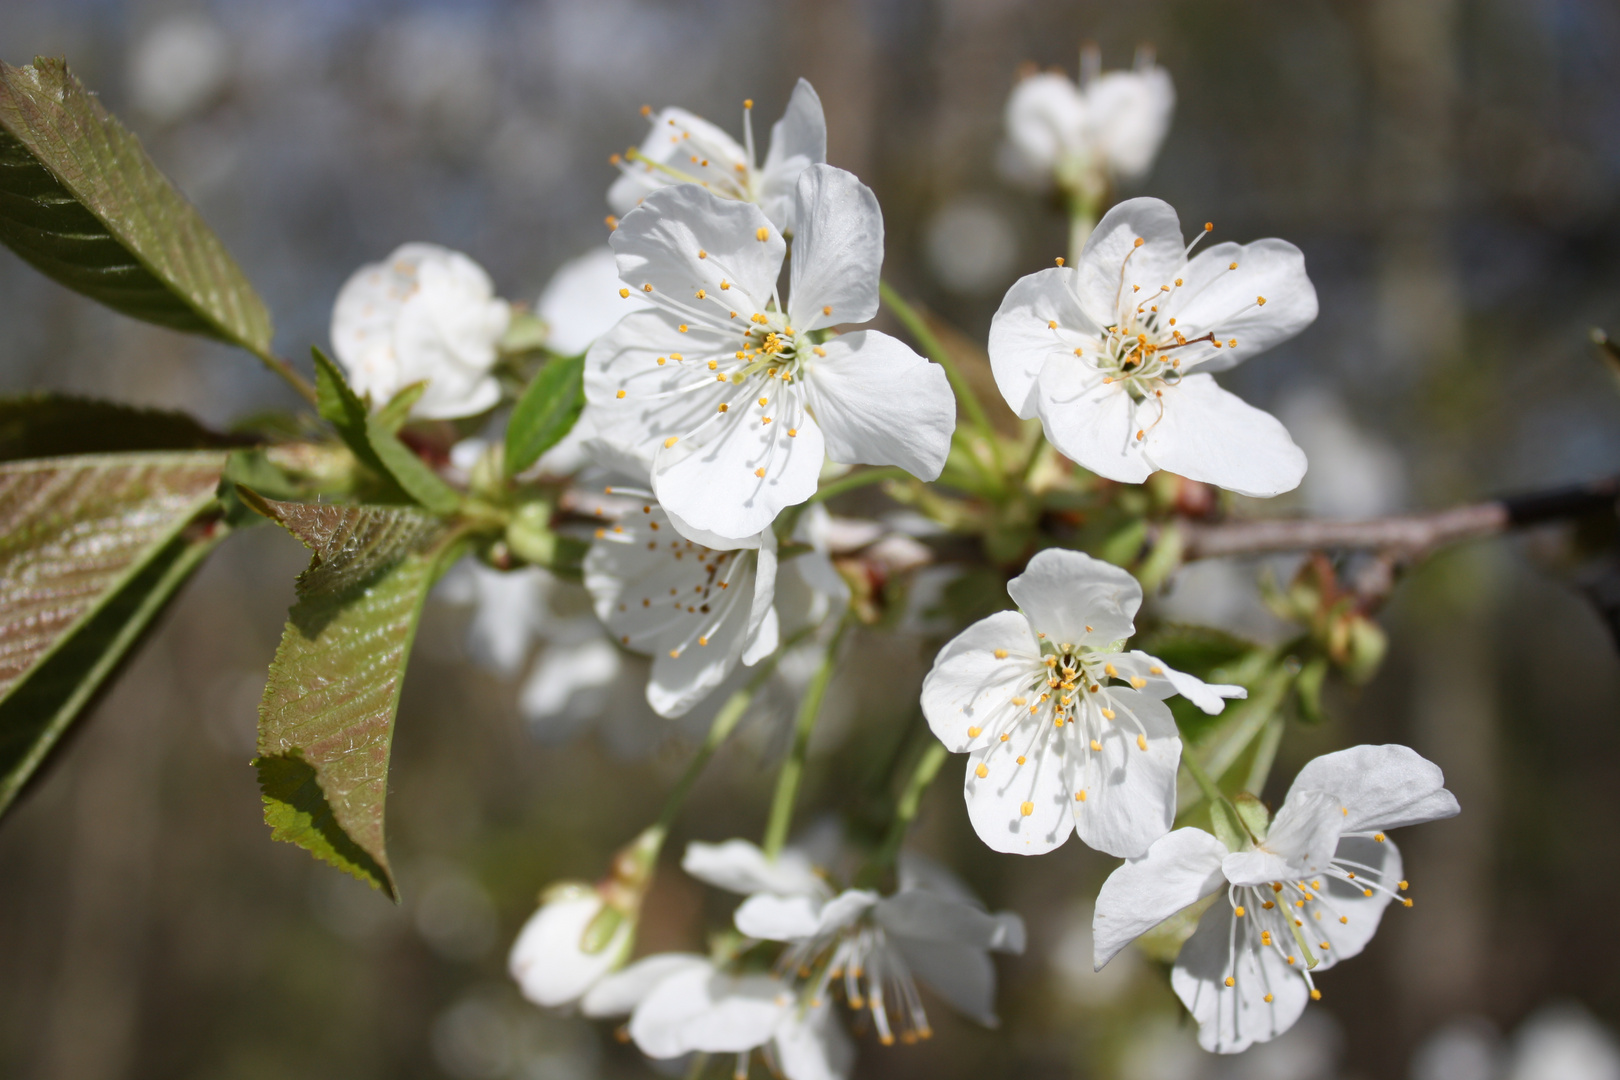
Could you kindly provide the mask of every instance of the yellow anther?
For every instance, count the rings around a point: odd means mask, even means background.
[[[1101,743],[1097,740],[1093,739],[1090,743],[1090,747],[1093,752],[1099,752],[1103,749]]]
[[[728,381],[727,375],[723,373],[717,374],[717,381],[722,382]]]
[[[1312,988],[1310,992],[1311,1001],[1320,1001],[1322,996],[1320,989]]]
[[[750,99],[745,99],[744,104],[745,109],[751,109],[753,105],[753,101],[750,97]]]
[[[1272,887],[1275,893],[1280,893],[1283,887],[1280,882],[1273,882]]]
[[[629,288],[622,288],[618,290],[621,298],[628,298],[629,294]]]
[[[1139,247],[1144,245],[1145,240],[1141,237],[1137,237],[1133,244],[1133,248]]]
[[[651,293],[653,290],[653,286],[649,283],[645,283],[642,288],[645,293]]]
[[[1403,898],[1403,905],[1407,908],[1413,907],[1414,902],[1412,898]]]
[[[1275,906],[1274,902],[1270,901],[1264,901],[1262,904],[1263,909],[1268,910],[1272,910]]]
[[[664,442],[664,447],[669,448],[676,444],[678,438],[674,436],[670,436]]]
[[[1239,266],[1235,261],[1229,264],[1229,270],[1235,270]]]
[[[1024,697],[1015,697],[1011,699],[1011,703],[1015,706],[1021,707],[1027,703],[1027,699]]]
[[[1274,1001],[1274,997],[1270,992],[1264,995],[1263,999],[1265,1003],[1271,1003]]]
[[[1227,341],[1227,346],[1233,348],[1237,347],[1237,338],[1232,338]]]
[[[678,649],[671,649],[668,655],[672,658],[678,659],[680,654]]]
[[[1339,920],[1341,924],[1347,924],[1348,920],[1346,916],[1340,916]]]
[[[711,360],[707,362],[708,370],[716,370],[718,365],[717,361]]]
[[[678,330],[683,333],[687,333],[689,329],[688,324],[679,324]]]
[[[766,405],[769,399],[765,397],[758,398],[758,404],[762,407]]]
[[[727,280],[723,279],[720,283],[720,287],[722,291],[730,290],[730,284]]]
[[[658,357],[656,361],[658,366],[666,366],[666,357]]]
[[[1106,708],[1102,708],[1100,711],[1105,718],[1109,720],[1113,720],[1116,714],[1113,710]]]
[[[970,726],[967,730],[968,738],[975,738],[982,732],[982,728],[975,726]]]
[[[1082,356],[1082,349],[1078,347],[1074,349],[1074,356]]]
[[[1224,985],[1229,988],[1235,986],[1235,981],[1233,977],[1227,976],[1224,981]]]
[[[767,240],[769,236],[769,228],[762,226],[756,230],[756,240],[763,242]]]
[[[616,392],[616,398],[622,399],[626,396],[626,390],[621,389]]]
[[[1025,764],[1027,760],[1025,756],[1021,755],[1016,758],[1016,764],[1020,765],[1020,766]]]
[[[1266,302],[1266,298],[1262,296],[1258,296],[1256,303],[1260,306],[1264,306]]]
[[[726,413],[729,409],[729,405],[726,403],[720,403],[717,410],[721,413]]]
[[[1057,329],[1057,324],[1055,320],[1048,320],[1048,329]]]
[[[996,659],[1003,659],[1007,658],[1008,654],[1007,650],[1003,649],[998,649],[993,651]]]
[[[796,437],[797,433],[797,428],[791,428],[787,430],[787,435],[790,437]]]
[[[1369,888],[1364,888],[1363,893],[1364,897],[1368,897],[1369,898],[1373,896],[1373,890]]]
[[[983,779],[987,777],[988,773],[987,765],[981,763],[975,768],[975,773],[978,778]]]
[[[1271,934],[1269,930],[1263,930],[1261,937],[1261,942],[1262,946],[1270,946],[1272,942]]]
[[[698,253],[698,259],[707,259],[707,251],[700,249]]]
[[[1139,733],[1136,740],[1140,751],[1145,751],[1148,749],[1146,740],[1144,734]]]
[[[1117,678],[1119,673],[1116,667],[1111,663],[1105,663],[1105,674],[1110,677]]]
[[[760,467],[755,470],[755,474],[757,478],[764,478],[766,471],[764,467]]]
[[[1386,839],[1385,833],[1379,832],[1374,835],[1375,842],[1384,843]]]
[[[1076,794],[1076,800],[1084,803],[1087,799],[1087,793],[1083,790]]]
[[[1026,817],[1032,815],[1034,811],[1034,802],[1026,801],[1021,804],[1020,810],[1021,815]]]
[[[701,300],[706,298],[706,290],[700,289],[695,294],[696,298]]]
[[[1398,891],[1406,891],[1409,887],[1408,881],[1403,879],[1398,884]]]
[[[1246,914],[1246,909],[1241,905],[1234,906],[1234,916],[1240,918],[1244,917]]]
[[[1139,689],[1146,685],[1146,679],[1139,676],[1133,676],[1128,680],[1132,686]]]
[[[822,309],[823,315],[830,316],[832,312],[832,307],[829,305],[825,305]]]
[[[1055,258],[1055,263],[1057,267],[1061,267],[1065,265],[1065,261],[1063,257],[1060,256]]]
[[[1010,733],[1004,733],[999,736],[999,740],[1002,742],[1007,742],[1010,738]]]
[[[707,636],[702,636],[698,638],[698,643],[700,647],[708,645],[709,639]]]

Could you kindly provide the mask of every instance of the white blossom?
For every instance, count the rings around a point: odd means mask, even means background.
[[[822,1008],[839,989],[851,1010],[868,1010],[881,1043],[929,1038],[932,1032],[916,983],[920,980],[958,1011],[990,1027],[999,1023],[994,1010],[995,973],[990,951],[1022,953],[1026,938],[1021,918],[1010,912],[991,914],[945,870],[916,855],[901,853],[898,890],[888,897],[869,889],[847,889],[835,895],[820,881],[797,891],[760,890],[747,898],[734,914],[737,930],[751,937],[788,943],[776,966],[781,977],[803,987],[811,1008]]]
[[[866,322],[877,313],[883,226],[874,194],[848,172],[818,164],[801,173],[796,191],[798,223],[786,305],[776,294],[786,246],[781,232],[752,204],[723,200],[692,184],[657,190],[623,220],[612,236],[625,297],[639,291],[659,309],[629,314],[589,350],[586,368],[587,420],[602,439],[635,456],[651,470],[653,490],[668,512],[694,528],[735,540],[758,534],[785,508],[813,495],[826,455],[840,463],[894,464],[930,481],[942,470],[955,422],[955,403],[944,373],[897,340],[874,330],[827,337],[834,324]]]
[[[746,1075],[751,1054],[759,1049],[776,1071],[789,1080],[841,1080],[849,1074],[854,1059],[854,1046],[827,1008],[798,1004],[786,983],[768,974],[724,972],[707,958],[693,954],[669,953],[645,957],[597,984],[583,999],[583,1012],[592,1017],[630,1016],[627,1034],[642,1052],[656,1059],[674,1059],[693,1053],[736,1055],[736,1075]]]
[[[411,411],[417,418],[442,419],[471,416],[491,408],[500,400],[500,386],[491,372],[497,358],[497,343],[510,323],[508,303],[495,297],[491,280],[481,267],[465,255],[432,244],[410,243],[397,248],[386,260],[359,268],[344,285],[335,304],[330,331],[334,352],[355,391],[380,406],[410,384],[425,380],[429,384]]]
[[[750,666],[775,651],[779,642],[779,621],[773,602],[777,569],[776,540],[769,528],[739,543],[710,537],[711,547],[677,533],[668,513],[649,497],[639,512],[627,514],[617,523],[599,527],[584,562],[585,584],[593,599],[597,615],[623,647],[654,657],[646,700],[659,715],[673,718],[685,714],[723,682],[739,661]]]
[[[1174,817],[1181,744],[1174,719],[1162,699],[1181,693],[1206,713],[1220,713],[1226,698],[1246,696],[1242,687],[1206,684],[1140,651],[1123,651],[1143,596],[1138,582],[1124,570],[1079,552],[1051,549],[1038,553],[1007,589],[1021,610],[997,613],[969,627],[941,650],[922,688],[922,707],[933,732],[952,752],[969,754],[964,790],[970,818],[980,838],[994,850],[1038,855],[1060,846],[1074,830],[1087,845],[1116,856],[1138,856],[1170,829]]]
[[[800,175],[809,166],[826,162],[826,124],[821,102],[809,81],[799,79],[782,118],[772,127],[771,144],[763,165],[756,164],[752,120],[752,101],[744,102],[744,142],[740,144],[715,125],[683,109],[671,106],[653,116],[649,134],[631,161],[621,163],[622,174],[608,191],[608,202],[617,214],[627,214],[652,192],[667,186],[685,183],[697,184],[724,198],[756,203],[779,230],[792,233],[795,221],[794,191]]]
[[[561,1007],[575,1002],[626,959],[632,944],[634,921],[623,919],[600,949],[588,952],[585,946],[586,931],[603,911],[606,903],[598,890],[584,883],[564,883],[548,890],[538,910],[530,917],[514,943],[509,956],[509,971],[526,998],[543,1007]]]
[[[1460,810],[1437,767],[1403,745],[1363,745],[1316,758],[1300,771],[1269,829],[1240,851],[1229,851],[1214,835],[1192,827],[1174,831],[1109,876],[1098,897],[1094,922],[1095,961],[1099,969],[1133,939],[1190,905],[1215,897],[1180,952],[1172,973],[1172,987],[1199,1024],[1199,1043],[1207,1050],[1232,1054],[1285,1032],[1302,1014],[1307,1000],[1321,997],[1312,975],[1361,952],[1376,931],[1384,908],[1393,897],[1409,907],[1400,855],[1386,831],[1455,815]]]
[[[1251,496],[1269,497],[1296,487],[1305,473],[1306,459],[1280,422],[1217,386],[1213,375],[1298,334],[1317,317],[1317,299],[1298,248],[1280,239],[1218,244],[1188,258],[1203,233],[1185,246],[1175,210],[1160,200],[1141,197],[1118,204],[1105,215],[1086,243],[1078,266],[1050,268],[1023,278],[1010,289],[992,323],[988,348],[997,385],[1020,418],[1040,418],[1047,437],[1058,450],[1095,473],[1123,483],[1139,483],[1159,468]]]
[[[1058,72],[1034,74],[1020,81],[1007,102],[1004,118],[1010,153],[1008,163],[1015,179],[1099,189],[1114,181],[1136,181],[1148,171],[1168,131],[1175,102],[1174,88],[1166,70],[1150,63],[1140,63],[1133,71],[1116,71],[1089,78],[1080,86]]]

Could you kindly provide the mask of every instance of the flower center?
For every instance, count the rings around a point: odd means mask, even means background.
[[[848,1007],[856,1011],[869,1010],[881,1044],[890,1046],[897,1040],[908,1045],[933,1035],[912,974],[898,951],[888,943],[884,929],[864,921],[840,931],[810,939],[786,949],[776,965],[781,975],[803,988],[806,1007],[817,1008],[841,989]]]

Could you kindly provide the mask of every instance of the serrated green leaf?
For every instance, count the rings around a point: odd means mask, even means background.
[[[195,210],[158,170],[139,143],[68,70],[65,60],[41,57],[25,68],[0,64],[0,239],[36,268],[66,286],[127,315],[178,330],[215,337],[268,357],[273,333],[268,311],[230,255]]]
[[[523,472],[572,430],[585,405],[583,381],[584,360],[582,356],[554,359],[541,368],[517,402],[507,427],[505,449],[505,467],[508,477]]]
[[[386,422],[371,414],[365,401],[354,392],[335,363],[317,348],[312,350],[315,362],[317,402],[321,415],[332,423],[356,457],[386,481],[396,485],[406,497],[442,516],[454,513],[460,507],[460,496],[388,429]]]
[[[0,462],[73,455],[160,450],[187,450],[249,445],[252,439],[215,433],[184,413],[146,409],[67,395],[44,393],[0,400]]]
[[[222,452],[90,456],[0,465],[0,813],[4,811],[183,582],[225,533],[218,522],[188,530],[211,505],[226,458]]]
[[[454,532],[440,520],[416,509],[285,503],[259,499],[258,503],[312,550],[312,561],[297,583],[298,600],[290,613],[261,704],[258,749],[266,819],[277,838],[292,841],[392,896],[396,895],[384,843],[384,813],[390,745],[401,686],[421,609],[430,586],[459,549]]]

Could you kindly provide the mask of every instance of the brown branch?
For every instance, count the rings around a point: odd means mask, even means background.
[[[1210,523],[1182,520],[1184,560],[1311,550],[1372,551],[1383,553],[1399,561],[1411,560],[1449,543],[1503,533],[1512,528],[1577,517],[1614,507],[1620,496],[1620,475],[1585,484],[1463,506],[1432,513],[1356,521],[1312,519],[1275,519]]]

